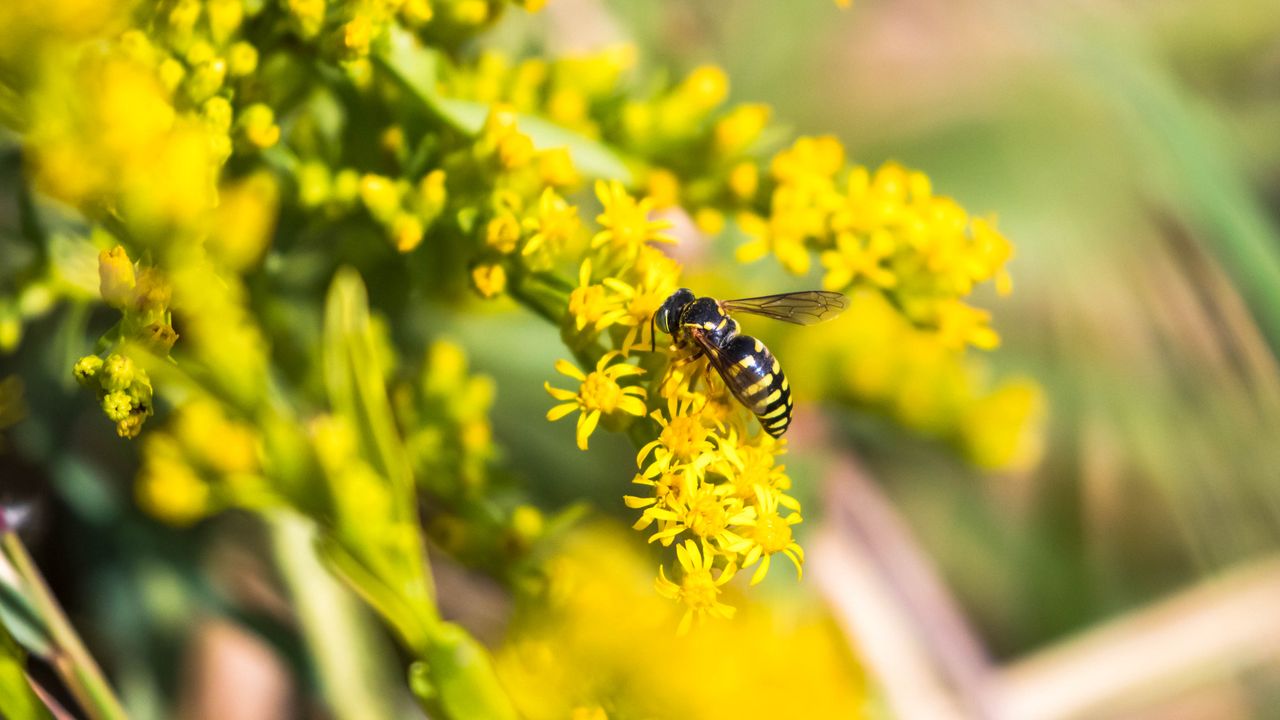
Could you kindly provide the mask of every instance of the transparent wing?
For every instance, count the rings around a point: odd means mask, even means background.
[[[730,371],[731,363],[721,350],[710,342],[699,328],[690,328],[690,334],[692,338],[708,359],[709,363],[717,372],[736,399],[750,410],[751,406],[744,396],[743,376]]]
[[[721,301],[719,305],[724,312],[738,312],[754,314],[796,324],[805,325],[814,324],[836,317],[848,307],[849,301],[847,297],[839,292],[825,291],[802,291],[750,298]]]

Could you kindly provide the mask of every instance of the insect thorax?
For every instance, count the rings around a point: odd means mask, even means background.
[[[679,324],[682,331],[686,331],[691,328],[698,328],[712,345],[719,347],[740,333],[737,322],[722,311],[717,301],[708,297],[701,297],[686,305],[681,315]]]

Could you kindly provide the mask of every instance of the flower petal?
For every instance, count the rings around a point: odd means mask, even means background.
[[[588,439],[596,427],[600,417],[600,411],[596,410],[593,410],[583,413],[579,418],[577,428],[577,439],[578,447],[584,451],[588,449]]]
[[[578,408],[577,403],[565,403],[554,407],[549,410],[546,415],[547,420],[554,422],[566,416]]]

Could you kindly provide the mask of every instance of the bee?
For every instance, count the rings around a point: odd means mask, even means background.
[[[841,293],[826,291],[806,291],[732,300],[719,301],[709,297],[696,297],[689,289],[681,288],[667,298],[651,319],[651,324],[674,338],[677,348],[692,351],[682,362],[690,362],[705,355],[738,401],[756,415],[764,431],[774,437],[781,437],[791,422],[792,402],[789,382],[781,370],[779,362],[760,340],[740,332],[739,325],[729,314],[735,312],[754,314],[801,325],[815,324],[837,316],[848,307],[848,298]]]

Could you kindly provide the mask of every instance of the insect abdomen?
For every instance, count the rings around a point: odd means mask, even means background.
[[[773,437],[780,437],[786,430],[791,420],[792,403],[789,383],[772,353],[758,340],[750,336],[740,335],[726,343],[724,350],[727,365],[726,382],[740,402],[756,415],[765,431]]]

